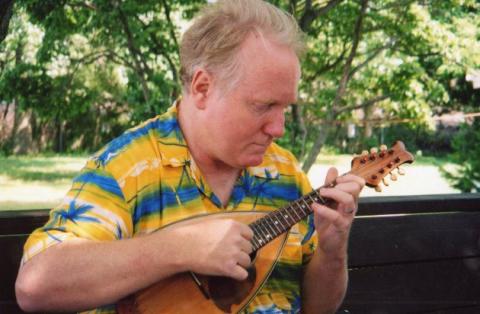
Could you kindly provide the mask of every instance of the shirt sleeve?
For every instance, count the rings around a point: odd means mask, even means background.
[[[37,229],[29,236],[24,247],[23,264],[39,253],[56,244],[75,238],[81,238],[96,241],[108,241],[130,237],[133,229],[132,224],[131,212],[125,200],[122,190],[113,175],[94,159],[90,159],[80,173],[73,181],[72,186],[60,204],[51,210],[48,221],[44,226]]]
[[[317,235],[315,228],[313,215],[309,215],[299,223],[300,232],[304,235],[302,241],[302,262],[304,265],[308,263],[316,249],[318,244],[318,240]],[[313,190],[306,174],[302,170],[299,174],[299,178],[301,187],[302,195],[305,195],[309,193]]]

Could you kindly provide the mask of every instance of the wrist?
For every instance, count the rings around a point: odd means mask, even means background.
[[[345,268],[348,262],[348,257],[347,250],[345,249],[337,250],[333,252],[329,251],[327,252],[321,249],[317,249],[317,253],[323,264],[329,267],[330,268]]]
[[[154,248],[152,257],[155,262],[155,265],[161,265],[171,272],[176,273],[187,271],[190,269],[190,261],[188,252],[186,252],[184,245],[179,245],[179,243],[185,243],[185,235],[176,228],[167,228],[152,233],[150,239],[150,247]]]

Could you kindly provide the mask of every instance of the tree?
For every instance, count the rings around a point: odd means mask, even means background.
[[[9,23],[12,15],[13,3],[14,5],[14,0],[5,0],[0,3],[0,43],[4,40],[7,34],[8,30]]]
[[[279,143],[293,150],[307,172],[324,145],[341,143],[345,136],[345,123],[352,123],[362,127],[364,135],[348,142],[352,149],[361,147],[378,124],[385,126],[400,120],[406,120],[412,129],[429,128],[432,114],[466,107],[462,99],[454,95],[453,82],[460,82],[466,72],[478,67],[480,50],[478,38],[478,0],[437,0],[432,3],[418,0],[330,0],[324,1],[302,0],[271,0],[277,5],[291,12],[306,35],[308,50],[302,61],[303,75],[300,87],[300,106],[292,106],[287,118],[286,135]],[[20,103],[19,110],[31,112],[38,125],[47,125],[50,131],[38,131],[53,135],[45,147],[58,150],[66,148],[92,150],[117,132],[165,110],[180,93],[178,74],[178,41],[185,24],[206,1],[198,0],[125,1],[113,0],[86,1],[24,0],[15,4],[14,11],[19,27],[39,29],[36,36],[41,38],[39,44],[30,44],[36,40],[31,31],[12,32],[0,46],[0,92],[3,101]],[[16,63],[14,56],[22,41],[29,54]],[[84,133],[97,134],[97,138],[90,137]],[[80,125],[75,121],[87,121]]]
[[[368,131],[372,112],[381,112],[382,123],[388,125],[389,121],[408,120],[412,126],[429,125],[433,113],[452,106],[448,88],[449,83],[445,79],[446,72],[460,79],[468,69],[478,65],[479,50],[467,49],[478,46],[478,22],[475,15],[480,5],[474,1],[443,1],[435,5],[413,0],[395,1],[331,0],[326,2],[292,1],[285,5],[297,18],[307,37],[309,50],[303,62],[303,78],[301,88],[303,108],[303,121],[298,120],[297,108],[293,110],[288,142],[307,149],[293,149],[304,160],[303,169],[308,171],[326,141],[333,141],[344,132],[342,128],[347,121],[361,125]],[[298,142],[298,137],[305,141],[301,146]],[[363,116],[363,121],[357,116],[360,111]],[[306,135],[298,131],[305,130]]]
[[[480,147],[478,144],[480,140],[480,120],[476,119],[471,125],[466,123],[462,125],[461,129],[455,138],[453,144],[455,151],[453,158],[459,165],[456,171],[443,171],[447,178],[452,182],[453,186],[463,192],[469,193],[472,192],[480,192],[480,159],[477,157],[480,156]]]
[[[178,38],[180,22],[190,17],[203,1],[145,1],[141,2],[110,0],[91,2],[26,0],[18,3],[15,10],[24,25],[33,25],[41,30],[42,44],[33,50],[35,58],[16,65],[11,59],[5,58],[5,65],[0,77],[2,100],[9,103],[18,98],[20,111],[30,110],[43,121],[36,124],[50,124],[55,134],[55,144],[46,146],[62,152],[66,147],[65,139],[70,139],[70,145],[77,140],[70,135],[77,134],[84,141],[85,137],[80,135],[73,124],[73,129],[67,128],[70,121],[79,119],[97,121],[89,125],[92,129],[99,129],[97,114],[107,107],[111,113],[104,116],[112,126],[107,129],[118,130],[115,117],[122,116],[123,129],[162,111],[178,97],[180,89],[177,71],[178,65]],[[81,144],[75,147],[84,147],[90,150],[99,148]],[[27,32],[22,38],[33,40]],[[105,142],[97,138],[92,143]],[[15,33],[8,41],[14,41]],[[108,133],[107,138],[116,135]]]

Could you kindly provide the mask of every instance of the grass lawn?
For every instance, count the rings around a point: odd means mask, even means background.
[[[57,204],[69,189],[73,178],[85,164],[87,156],[37,156],[35,157],[0,157],[0,210],[27,209],[38,209],[51,208]],[[406,175],[399,178],[397,182],[384,189],[383,193],[379,194],[372,189],[364,189],[361,196],[389,195],[426,194],[454,193],[459,192],[450,187],[439,171],[439,166],[455,167],[447,161],[430,157],[418,157],[414,164],[405,166]],[[321,155],[317,160],[317,164],[313,166],[308,175],[314,187],[318,187],[322,185],[327,170],[329,165],[336,166],[341,174],[348,171],[352,157],[348,155]]]
[[[25,157],[0,157],[0,210],[21,209],[38,209],[49,208],[55,205],[69,189],[73,178],[85,164],[87,156],[45,156]]]

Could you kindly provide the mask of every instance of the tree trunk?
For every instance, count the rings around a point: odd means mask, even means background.
[[[316,139],[312,148],[308,154],[302,168],[306,172],[308,172],[318,156],[330,130],[335,121],[337,113],[346,92],[347,85],[351,77],[350,74],[353,60],[356,56],[358,45],[361,39],[363,20],[367,8],[368,0],[362,0],[360,12],[355,24],[352,47],[349,55],[344,66],[342,75],[331,110],[329,110],[325,120],[323,128]]]
[[[304,157],[305,151],[305,145],[306,141],[307,131],[303,117],[302,108],[296,104],[291,106],[292,108],[293,130],[292,138],[292,142],[294,146],[301,145],[301,149],[299,157],[300,159]],[[300,141],[297,139],[300,138]]]
[[[0,3],[0,43],[6,38],[8,31],[9,23],[13,12],[13,8],[14,0],[2,0]]]
[[[150,101],[150,92],[147,83],[146,77],[149,70],[145,62],[141,62],[143,57],[141,51],[135,46],[134,38],[129,26],[127,17],[122,10],[118,1],[110,1],[119,13],[120,21],[127,38],[127,43],[128,49],[132,57],[135,67],[134,69],[140,81],[144,98],[147,105]]]
[[[64,122],[57,116],[56,120],[55,118],[56,138],[56,145],[55,150],[57,153],[61,153],[64,152],[64,146],[65,148],[64,139]]]
[[[302,168],[305,173],[309,173],[308,172],[315,162],[318,155],[326,139],[331,127],[328,125],[324,124],[319,130],[319,134],[315,140],[314,144],[311,149],[307,156],[307,157],[303,164]]]
[[[40,148],[41,132],[41,128],[38,122],[38,120],[34,110],[32,110],[31,113],[30,117],[31,135],[31,145],[30,152],[33,153],[38,153]]]

